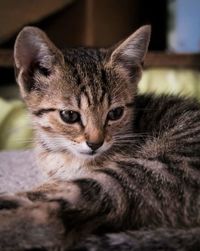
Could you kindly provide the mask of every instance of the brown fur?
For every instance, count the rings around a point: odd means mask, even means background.
[[[38,248],[48,250],[65,250],[79,243],[77,250],[141,250],[198,250],[200,246],[199,240],[200,230],[199,192],[200,188],[200,104],[194,100],[164,96],[158,97],[137,95],[137,85],[141,75],[142,66],[149,42],[150,26],[144,26],[119,45],[108,49],[71,48],[63,52],[56,48],[41,30],[31,27],[24,28],[19,34],[15,44],[16,79],[31,115],[36,133],[36,149],[38,157],[38,164],[49,177],[48,182],[34,191],[19,194],[15,197],[0,197],[0,208],[5,209],[0,212],[0,246],[5,249],[24,250]],[[92,234],[97,235],[82,240]],[[110,232],[117,232],[117,234],[106,234]]]

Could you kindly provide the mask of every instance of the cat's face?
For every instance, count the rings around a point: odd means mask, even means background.
[[[85,159],[89,159],[106,153],[108,149],[118,142],[119,138],[129,133],[132,121],[134,97],[136,94],[136,89],[141,73],[141,67],[148,45],[150,33],[150,28],[147,25],[139,30],[121,44],[115,49],[101,50],[78,48],[80,49],[69,49],[64,53],[57,49],[46,36],[43,32],[36,28],[28,27],[23,29],[16,40],[15,49],[15,60],[17,81],[20,86],[21,93],[32,115],[34,125],[36,129],[39,143],[48,151],[68,152]]]

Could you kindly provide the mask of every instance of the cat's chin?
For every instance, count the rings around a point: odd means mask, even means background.
[[[76,155],[81,158],[88,159],[93,159],[101,154],[100,152],[96,151],[88,151],[86,152],[77,152]]]

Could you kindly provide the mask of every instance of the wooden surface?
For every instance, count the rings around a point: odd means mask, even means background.
[[[200,53],[198,54],[170,54],[158,52],[149,52],[147,56],[146,57],[145,62],[144,64],[145,68],[154,67],[162,67],[181,68],[195,68],[200,70]],[[0,67],[13,67],[13,54],[12,50],[4,50],[0,49]]]
[[[13,67],[13,51],[11,50],[6,50],[0,49],[0,67]]]
[[[145,67],[162,67],[181,68],[195,68],[200,70],[200,53],[196,54],[173,54],[150,52],[147,56],[145,60]]]
[[[30,1],[24,0],[19,1],[15,0],[0,0],[0,43],[4,42],[10,38],[21,29],[24,25],[28,25],[41,20],[58,11],[64,8],[68,4],[69,4],[75,0],[28,0]]]

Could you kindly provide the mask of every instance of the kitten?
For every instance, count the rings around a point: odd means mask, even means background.
[[[123,42],[109,49],[72,48],[61,52],[40,29],[26,26],[19,34],[15,44],[14,56],[16,69],[16,78],[23,98],[31,115],[35,131],[38,165],[46,173],[48,180],[44,185],[35,190],[11,196],[0,196],[0,249],[5,250],[119,250],[200,250],[200,120],[200,104],[194,100],[175,97],[143,95],[137,95],[137,85],[141,76],[142,66],[147,50],[150,37],[150,26],[143,26]]]

